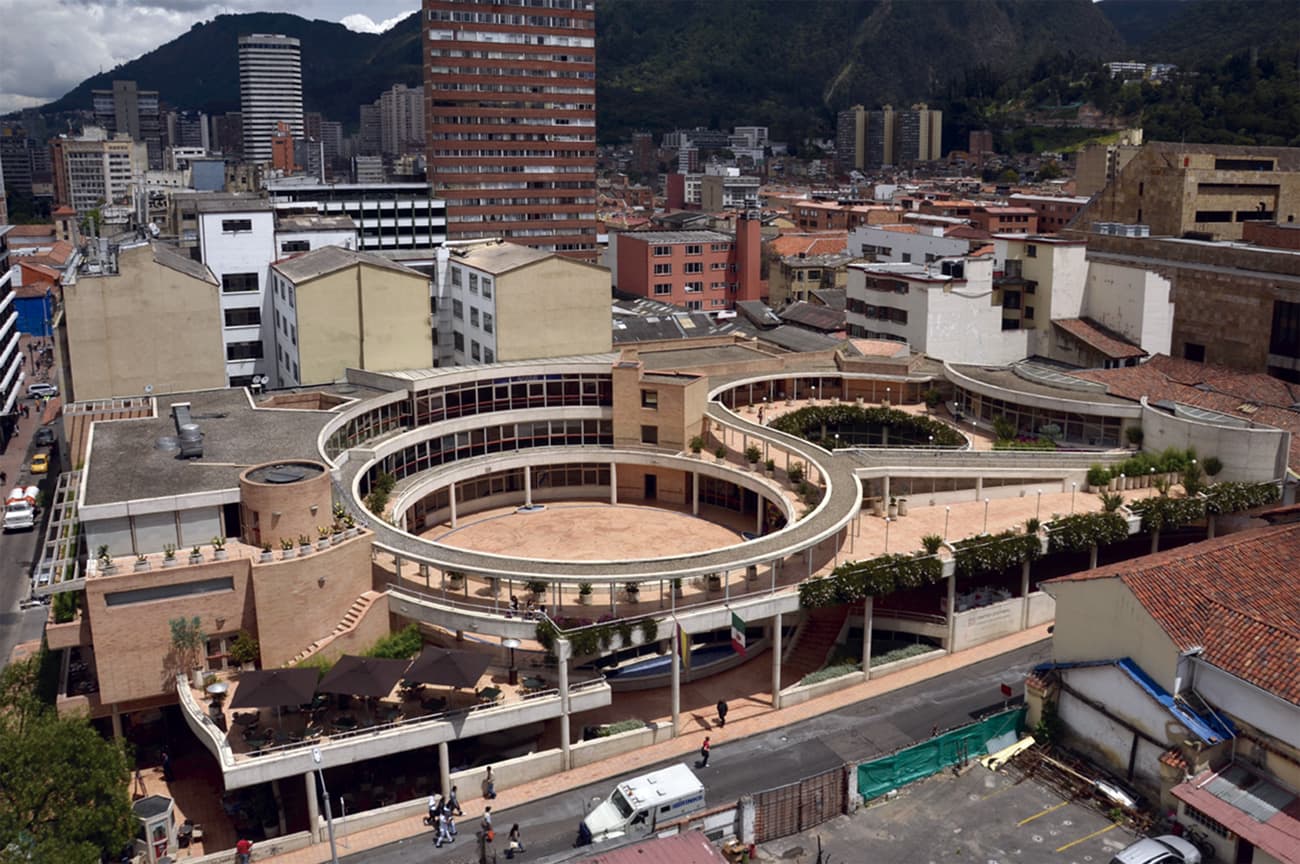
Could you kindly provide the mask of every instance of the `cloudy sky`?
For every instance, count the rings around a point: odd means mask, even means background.
[[[188,30],[193,24],[229,12],[270,11],[290,12],[304,17],[341,22],[353,30],[378,33],[420,7],[419,0],[228,0],[224,3],[201,0],[0,0],[0,114],[59,98],[86,77],[136,58]]]

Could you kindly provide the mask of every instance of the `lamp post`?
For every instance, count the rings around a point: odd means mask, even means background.
[[[511,685],[517,685],[518,673],[515,662],[515,650],[522,644],[518,638],[508,637],[501,640],[501,645],[509,650],[510,654],[510,658],[508,674],[508,680]]]
[[[1155,467],[1150,467],[1149,472],[1150,476],[1149,481],[1149,497],[1153,497],[1155,494],[1155,475],[1156,471]]]
[[[944,531],[943,536],[945,543],[947,538],[949,520],[951,508],[950,506],[945,506],[945,514]]]
[[[892,406],[891,397],[891,387],[887,386],[886,389],[886,395],[885,406]]]
[[[834,436],[834,449],[838,450],[840,445],[839,444],[839,440],[840,436],[837,432]]]
[[[1118,489],[1121,492],[1125,490],[1126,480],[1126,475],[1121,472],[1119,476],[1119,480]]]
[[[984,512],[984,526],[983,533],[987,535],[987,528],[989,508],[990,499],[987,496],[984,500],[985,505]]]
[[[328,834],[331,856],[331,864],[338,864],[338,859],[335,835],[332,819],[332,813],[329,795],[325,783],[322,766],[322,755],[319,747],[312,747],[312,757],[316,767],[316,773],[324,799]],[[312,826],[314,834],[316,826]]]
[[[1078,482],[1071,482],[1071,514],[1073,515],[1075,511],[1075,494],[1077,490]]]
[[[884,552],[888,554],[889,531],[891,520],[890,516],[885,516],[885,539]]]
[[[934,446],[934,438],[933,434],[928,436],[929,446],[932,450]]]
[[[1035,518],[1039,519],[1041,515],[1041,497],[1043,493],[1043,489],[1037,489],[1037,498]]]

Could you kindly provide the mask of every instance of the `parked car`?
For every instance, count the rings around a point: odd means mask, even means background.
[[[56,439],[55,438],[54,430],[48,426],[42,426],[37,431],[34,437],[34,444],[38,447],[46,447],[54,445]]]
[[[1173,835],[1162,835],[1155,838],[1144,838],[1123,849],[1112,858],[1110,864],[1201,864],[1202,858],[1200,851],[1187,840]]]
[[[36,453],[32,458],[29,467],[30,474],[43,474],[48,472],[49,468],[49,456],[45,453]]]
[[[28,397],[37,398],[47,396],[53,397],[58,395],[58,390],[57,385],[39,382],[28,385],[27,392]]]

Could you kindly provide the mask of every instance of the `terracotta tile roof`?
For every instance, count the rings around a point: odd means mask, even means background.
[[[1162,764],[1186,772],[1189,766],[1189,764],[1179,749],[1175,747],[1169,749],[1162,753],[1158,760]]]
[[[1148,352],[1129,342],[1113,331],[1087,318],[1054,319],[1053,324],[1110,359],[1123,359],[1146,356]]]
[[[1300,595],[1294,588],[1294,563],[1300,556],[1300,523],[1245,531],[1136,559],[1049,580],[1048,584],[1118,577],[1180,650],[1202,645],[1203,660],[1293,704],[1300,705]]]
[[[21,244],[27,238],[48,238],[52,240],[56,236],[55,227],[51,224],[20,224],[11,226],[7,236],[12,245],[16,240]]]
[[[898,233],[903,233],[914,234],[918,233],[918,229],[916,225],[908,224],[884,224],[886,225],[876,226],[886,231],[890,231]]]
[[[1220,366],[1156,355],[1139,366],[1110,369],[1072,371],[1073,376],[1106,384],[1111,395],[1138,401],[1144,395],[1152,402],[1169,401],[1220,412],[1237,418],[1292,432],[1288,462],[1292,471],[1300,472],[1300,414],[1290,408],[1300,402],[1300,387],[1263,374],[1246,373]]]
[[[771,253],[780,257],[796,256],[801,253],[808,256],[838,253],[847,251],[847,232],[835,232],[833,233],[814,233],[784,234],[773,239],[768,244]]]
[[[990,233],[984,230],[965,225],[958,225],[947,229],[943,232],[945,237],[954,237],[959,239],[980,240],[982,241],[991,239]]]

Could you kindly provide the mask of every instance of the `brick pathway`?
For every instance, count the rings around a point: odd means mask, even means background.
[[[725,730],[711,730],[715,746],[730,740],[747,737],[795,723],[965,667],[1047,638],[1047,624],[952,655],[948,655],[880,679],[873,680],[779,711],[768,711],[744,717],[734,715]],[[694,719],[684,714],[681,737],[522,785],[501,790],[492,808],[498,812],[609,778],[634,772],[642,766],[694,753],[700,745]],[[427,832],[422,823],[422,814],[346,836],[349,853],[361,852]],[[329,844],[325,843],[300,850],[260,859],[285,864],[320,864],[329,860]],[[466,798],[466,821],[478,818],[479,800]]]

